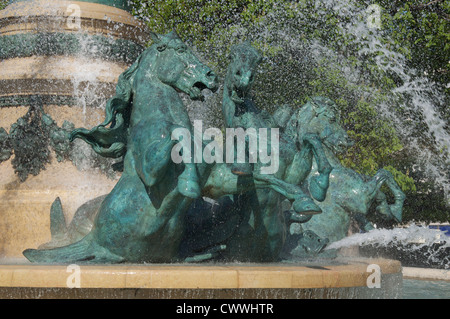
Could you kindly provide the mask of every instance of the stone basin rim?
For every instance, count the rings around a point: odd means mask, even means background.
[[[81,288],[134,288],[167,289],[225,289],[260,288],[264,289],[279,288],[301,289],[324,288],[365,287],[370,273],[367,267],[372,264],[380,265],[382,275],[401,274],[402,268],[399,261],[383,259],[359,258],[336,259],[340,263],[328,264],[322,262],[299,264],[276,263],[266,264],[244,263],[222,264],[130,264],[108,265],[79,265]],[[74,268],[69,269],[67,264],[63,265],[24,264],[0,264],[0,287],[68,288],[67,281]]]

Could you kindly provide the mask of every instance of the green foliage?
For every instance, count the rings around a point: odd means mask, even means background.
[[[2,10],[8,5],[9,1],[10,0],[0,0],[0,10]]]
[[[265,53],[269,56],[269,64],[261,74],[261,79],[255,88],[258,105],[274,106],[287,103],[300,106],[310,97],[320,95],[327,96],[336,102],[342,111],[342,118],[350,136],[356,143],[342,158],[343,164],[365,175],[374,175],[379,168],[397,166],[396,173],[397,181],[404,190],[413,189],[414,185],[397,162],[398,154],[403,148],[402,142],[398,136],[393,122],[377,113],[375,105],[391,103],[390,92],[394,85],[394,81],[389,75],[378,68],[375,62],[376,56],[366,55],[363,60],[356,54],[365,44],[341,27],[343,23],[349,23],[346,19],[334,11],[318,8],[309,1],[304,1],[294,6],[285,7],[274,15],[278,20],[268,21],[265,26],[278,30],[282,29],[285,34],[292,35],[293,40],[297,34],[300,40],[294,44],[298,48],[293,48],[276,39],[272,43],[282,48]],[[310,49],[311,45],[317,45],[318,49],[314,56]],[[350,76],[355,74],[357,78]]]
[[[374,2],[378,4],[385,10],[383,26],[388,29],[397,43],[402,44],[404,50],[409,50],[409,59],[407,63],[423,72],[426,72],[427,76],[435,81],[444,85],[450,82],[450,26],[449,22],[450,18],[450,2],[442,0],[422,0],[394,1],[378,0]]]
[[[395,167],[391,166],[385,166],[384,169],[388,170],[394,177],[397,182],[401,185],[403,191],[405,192],[410,191],[415,192],[417,189],[414,180],[410,175],[409,177],[409,171],[405,174],[404,174],[396,169]]]
[[[210,40],[211,34],[218,28],[225,28],[236,23],[245,22],[253,22],[266,12],[276,1],[272,0],[266,1],[232,0],[223,1],[195,0],[174,1],[172,0],[154,0],[138,1],[134,0],[134,14],[143,18],[147,21],[148,25],[154,32],[165,33],[171,30],[175,30],[185,41],[189,41],[193,44],[199,44],[203,41]]]
[[[432,191],[426,192],[419,192],[409,191],[405,192],[406,198],[403,211],[403,221],[407,222],[411,221],[416,222],[422,222],[429,223],[431,222],[442,223],[450,221],[450,211],[444,199],[445,195],[443,190],[439,188],[433,188]],[[426,188],[426,186],[424,185],[418,188]]]
[[[442,0],[422,0],[394,1],[378,0],[374,2],[380,5],[383,9],[383,27],[387,29],[390,35],[401,48],[402,52],[407,55],[406,65],[417,69],[419,73],[425,75],[429,80],[433,81],[445,91],[445,99],[444,103],[436,104],[439,109],[441,118],[447,123],[446,128],[450,132],[450,108],[448,108],[450,100],[450,2]]]

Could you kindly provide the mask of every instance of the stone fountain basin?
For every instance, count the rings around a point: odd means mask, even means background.
[[[171,298],[278,298],[286,299],[309,298],[395,298],[401,297],[402,269],[400,262],[386,259],[356,258],[336,258],[338,259],[295,263],[257,264],[238,263],[232,264],[157,264],[83,265],[79,265],[79,286],[72,288],[74,270],[66,265],[38,265],[25,262],[18,264],[8,264],[4,261],[0,266],[0,298]],[[367,281],[372,272],[368,267],[375,264],[379,266],[381,278],[380,288],[368,288]]]

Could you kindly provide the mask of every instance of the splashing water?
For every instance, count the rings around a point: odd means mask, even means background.
[[[360,247],[371,247],[373,251],[389,249],[397,253],[401,253],[409,258],[421,258],[425,259],[424,263],[429,265],[434,264],[441,268],[448,269],[450,268],[448,252],[450,249],[450,239],[443,231],[413,224],[405,228],[381,229],[374,229],[366,233],[355,234],[330,244],[325,250],[338,249],[357,246]]]
[[[444,247],[450,247],[450,242],[443,231],[435,229],[430,229],[426,227],[414,225],[403,228],[383,229],[374,229],[366,233],[355,234],[338,241],[332,243],[325,249],[338,249],[357,245],[360,246],[372,244],[375,244],[379,246],[389,246],[397,243],[408,244],[413,243],[418,247],[429,246],[438,242],[445,242]]]

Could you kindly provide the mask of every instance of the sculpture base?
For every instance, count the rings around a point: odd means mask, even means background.
[[[144,265],[103,265],[72,267],[65,265],[34,265],[24,261],[19,264],[8,264],[0,262],[0,298],[62,298],[150,298],[173,299],[256,299],[349,298],[400,298],[402,289],[402,268],[400,262],[386,259],[352,258],[339,258],[334,260],[288,263],[266,264],[176,264],[158,265],[154,264]],[[371,276],[375,275],[368,265],[378,265],[380,272],[380,288],[370,288]]]
[[[0,258],[23,258],[22,252],[28,248],[35,248],[51,240],[50,225],[50,218],[51,206],[57,197],[60,197],[64,211],[66,221],[68,225],[79,206],[92,199],[109,193],[118,180],[108,178],[104,175],[94,171],[84,172],[79,170],[70,162],[59,163],[54,159],[52,163],[37,176],[30,176],[24,183],[20,183],[11,165],[11,160],[0,165],[0,212],[1,216],[0,223]]]

